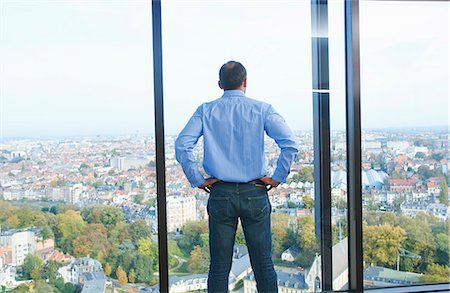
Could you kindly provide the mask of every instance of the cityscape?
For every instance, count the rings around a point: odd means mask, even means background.
[[[155,151],[153,137],[137,134],[126,136],[99,136],[44,139],[4,139],[0,151],[0,292],[26,292],[31,288],[46,292],[158,292],[158,264]],[[379,287],[450,281],[449,272],[450,239],[449,230],[450,212],[448,196],[449,175],[448,130],[441,128],[365,130],[362,136],[362,160],[364,279],[365,287]],[[320,290],[321,267],[320,244],[315,235],[314,210],[313,141],[312,132],[298,131],[296,135],[300,146],[299,153],[287,181],[268,193],[272,208],[273,257],[278,277],[279,292],[312,292]],[[175,158],[174,149],[175,136],[166,136],[167,225],[168,229],[170,292],[205,292],[209,264],[207,194],[199,189],[191,188]],[[333,289],[346,289],[347,283],[346,139],[344,131],[333,131],[331,137],[331,153],[332,159]],[[229,284],[231,292],[257,292],[242,229],[238,227]],[[275,143],[267,138],[265,148],[269,175],[274,170],[279,152]],[[196,149],[198,161],[202,162],[201,141]]]

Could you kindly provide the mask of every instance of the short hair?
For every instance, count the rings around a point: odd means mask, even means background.
[[[245,67],[239,62],[235,61],[229,61],[223,65],[220,69],[219,74],[219,79],[224,90],[231,90],[239,88],[241,86],[247,75]]]

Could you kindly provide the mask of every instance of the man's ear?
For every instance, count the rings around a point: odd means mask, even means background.
[[[242,84],[245,89],[247,86],[247,79],[246,77],[243,81],[243,84]]]
[[[219,79],[218,83],[218,87],[219,85],[220,89],[224,89],[223,88],[221,81]]]

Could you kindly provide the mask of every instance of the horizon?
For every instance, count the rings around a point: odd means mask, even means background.
[[[123,138],[136,137],[154,137],[154,133],[133,133],[119,133],[87,134],[56,135],[40,136],[26,136],[4,137],[0,138],[0,140],[4,141],[19,140],[40,140],[63,139],[70,139],[93,138],[118,138],[125,137]],[[437,134],[450,134],[450,125],[435,125],[433,126],[413,126],[397,127],[375,128],[361,128],[362,132],[367,131],[375,132],[379,131],[384,132],[404,132],[414,134],[431,131]],[[294,134],[297,135],[304,133],[311,133],[314,131],[311,129],[293,129]],[[345,129],[332,129],[330,133],[337,133],[345,132]],[[165,137],[174,137],[178,135],[177,133],[165,133]]]

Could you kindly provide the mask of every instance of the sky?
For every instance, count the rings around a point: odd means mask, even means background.
[[[151,13],[151,1],[0,0],[0,137],[30,137],[152,133],[154,128]],[[164,0],[162,7],[165,128],[168,134],[178,134],[198,105],[221,97],[221,90],[217,87],[218,70],[225,61],[234,60],[242,62],[248,71],[247,96],[270,103],[284,116],[291,128],[298,130],[312,130],[311,33],[310,1],[176,1]],[[361,100],[363,128],[449,125],[450,20],[448,3],[362,1],[360,5],[361,57]],[[329,29],[331,129],[345,129],[344,9],[342,0],[329,1]]]

